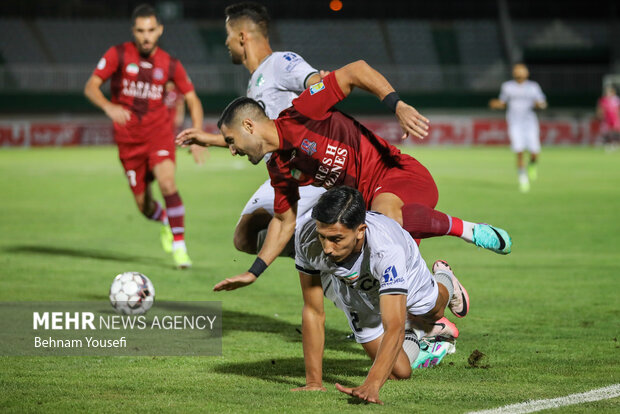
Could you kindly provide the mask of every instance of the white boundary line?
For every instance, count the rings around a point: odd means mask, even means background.
[[[551,399],[527,401],[527,402],[509,405],[493,409],[471,412],[468,414],[519,414],[535,412],[541,410],[590,402],[614,398],[620,396],[620,383],[606,387],[595,389],[587,392],[569,395],[562,397]]]

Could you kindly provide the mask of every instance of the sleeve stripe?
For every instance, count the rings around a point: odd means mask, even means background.
[[[387,288],[389,289],[380,290],[379,293],[380,295],[385,294],[408,294],[408,290],[407,289],[397,288]]]
[[[314,71],[310,73],[309,73],[305,78],[303,83],[304,89],[310,86],[311,85],[307,85],[309,78],[316,74],[320,74],[318,73],[320,72]]]
[[[309,275],[316,275],[320,274],[320,271],[311,269],[306,269],[296,264],[295,266],[297,270],[298,270]]]

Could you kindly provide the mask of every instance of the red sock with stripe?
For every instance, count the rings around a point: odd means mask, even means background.
[[[185,211],[184,206],[178,192],[164,197],[166,205],[166,211],[168,219],[174,239],[173,244],[173,249],[181,248],[185,248],[184,235],[184,221]]]
[[[473,235],[473,226],[476,224],[468,222],[456,217],[453,217],[424,205],[415,203],[402,206],[403,228],[411,234],[414,239],[418,239],[448,235],[459,237],[471,242]]]

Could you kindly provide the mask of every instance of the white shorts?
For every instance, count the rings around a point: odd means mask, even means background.
[[[508,131],[511,144],[511,148],[513,152],[522,152],[525,150],[536,154],[540,152],[539,124],[537,119],[525,118],[527,119],[508,119]]]
[[[333,275],[323,275],[321,279],[324,291],[333,291],[329,297],[337,307],[344,312],[357,342],[361,344],[370,342],[381,336],[384,332],[381,317],[378,291],[365,291],[358,289],[354,289]],[[438,289],[436,280],[432,276],[432,283],[425,283],[423,288],[416,292],[408,294],[407,305],[407,312],[411,315],[424,315],[434,308],[438,294]]]
[[[273,208],[275,195],[274,190],[269,179],[259,187],[246,204],[241,214],[242,215],[251,214],[260,208],[265,209],[269,214],[273,216],[274,212]],[[298,202],[298,207],[297,216],[300,217],[306,212],[313,208],[319,198],[326,190],[322,187],[308,186],[299,187],[300,200]]]

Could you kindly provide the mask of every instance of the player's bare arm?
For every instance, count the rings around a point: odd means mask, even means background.
[[[539,101],[535,102],[535,109],[542,110],[543,110],[547,109],[548,105],[546,101]]]
[[[359,60],[343,67],[335,71],[336,79],[340,88],[346,97],[349,95],[355,86],[371,93],[383,101],[394,110],[403,131],[402,139],[406,138],[410,135],[423,139],[428,135],[429,121],[426,117],[422,116],[416,109],[402,101],[396,94],[394,89],[384,76],[374,69],[363,60]]]
[[[201,129],[204,121],[204,114],[202,104],[195,91],[191,91],[183,95],[188,108],[192,122],[193,128],[197,129]],[[205,150],[203,146],[193,145],[189,148],[192,154],[195,162],[200,165],[204,163],[205,153],[204,155]]]
[[[103,84],[103,80],[98,75],[92,75],[86,83],[84,91],[85,96],[96,106],[103,110],[106,115],[114,122],[120,125],[124,125],[131,117],[131,112],[123,107],[122,105],[115,104],[107,99],[101,90],[101,85]]]
[[[201,128],[188,128],[179,133],[176,138],[175,141],[178,146],[185,147],[192,145],[198,145],[204,147],[212,146],[223,147],[229,147],[222,134],[214,134],[203,131]]]
[[[379,397],[379,391],[390,375],[396,362],[404,340],[404,335],[406,316],[406,295],[382,295],[380,298],[380,305],[382,321],[384,329],[384,335],[375,360],[364,383],[361,386],[353,388],[344,387],[336,383],[336,387],[339,391],[372,403],[383,404]]]
[[[306,374],[306,384],[305,386],[292,389],[291,391],[326,391],[322,383],[322,363],[324,347],[325,333],[324,326],[325,322],[325,318],[323,298],[323,291],[320,275],[308,275],[301,272],[299,274],[304,304],[302,314],[302,340],[304,355],[304,359]]]
[[[274,261],[283,250],[288,242],[294,234],[296,222],[296,205],[282,213],[276,213],[270,222],[264,244],[257,256],[257,260],[262,261],[266,268]],[[225,279],[214,286],[214,291],[228,290],[232,290],[249,285],[257,280],[258,276],[251,271],[248,271],[233,277]]]
[[[498,110],[502,110],[506,108],[506,104],[505,102],[500,100],[501,99],[491,99],[489,102],[489,106],[491,109]]]

